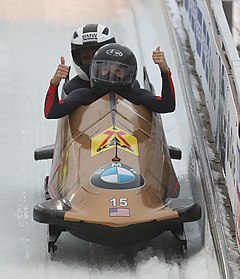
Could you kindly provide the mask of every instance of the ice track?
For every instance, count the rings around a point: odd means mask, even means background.
[[[71,65],[70,50],[70,38],[76,28],[85,23],[97,22],[110,26],[114,32],[118,42],[125,44],[133,50],[138,59],[138,67],[146,66],[157,94],[161,87],[160,77],[158,69],[151,59],[151,52],[159,45],[164,52],[171,69],[177,97],[177,112],[163,116],[163,120],[169,144],[182,148],[183,160],[174,163],[182,188],[181,196],[192,197],[191,184],[195,187],[194,191],[201,203],[203,202],[200,181],[197,170],[191,170],[190,149],[192,142],[179,73],[180,66],[172,46],[172,39],[168,30],[165,16],[166,10],[165,1],[157,0],[148,1],[140,0],[110,0],[100,1],[94,0],[42,1],[26,0],[22,1],[12,0],[2,0],[0,12],[0,29],[1,33],[0,56],[1,85],[0,90],[2,107],[0,111],[0,120],[1,130],[0,147],[1,157],[0,161],[1,171],[0,181],[2,196],[0,207],[1,231],[0,277],[4,279],[13,278],[22,279],[33,278],[37,279],[52,278],[96,278],[182,279],[197,279],[220,278],[216,264],[215,255],[207,223],[204,218],[200,221],[187,226],[187,234],[189,255],[187,259],[183,259],[176,254],[176,240],[168,233],[141,245],[121,251],[85,242],[63,233],[58,242],[58,251],[51,262],[47,251],[47,227],[33,221],[32,214],[33,206],[44,199],[43,181],[50,168],[50,162],[34,162],[32,151],[38,147],[53,143],[55,138],[56,122],[43,119],[43,104],[49,81],[54,73],[61,55],[65,57],[67,64]],[[142,80],[142,74],[139,70],[138,80]]]

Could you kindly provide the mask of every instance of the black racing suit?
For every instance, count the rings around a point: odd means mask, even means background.
[[[101,97],[92,88],[91,90],[90,81],[83,80],[76,76],[68,82],[64,84],[63,89],[67,96],[63,99],[59,101],[58,92],[58,87],[50,83],[45,100],[44,114],[47,119],[55,119],[63,117],[72,113],[78,106],[83,105],[88,105],[92,103]],[[171,76],[171,72],[170,71],[166,73],[161,73],[162,79],[163,80],[162,87],[161,96],[157,96],[153,95],[150,91],[144,89],[140,89],[139,83],[136,81],[132,89],[129,91],[122,93],[117,93],[136,105],[142,105],[151,111],[160,113],[164,113],[173,112],[175,109],[175,94],[174,87]]]

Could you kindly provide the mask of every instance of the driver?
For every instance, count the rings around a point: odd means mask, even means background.
[[[151,111],[162,113],[174,112],[175,108],[175,93],[170,70],[165,59],[164,53],[160,51],[160,47],[157,47],[156,51],[153,52],[153,59],[155,63],[159,65],[163,82],[161,96],[154,96],[150,91],[134,86],[136,80],[137,68],[137,62],[135,56],[131,50],[125,46],[115,43],[102,46],[94,55],[91,66],[91,75],[90,79],[92,87],[95,91],[97,95],[102,95],[111,91],[114,91],[131,102],[137,105],[142,105]]]

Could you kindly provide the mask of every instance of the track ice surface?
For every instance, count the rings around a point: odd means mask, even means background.
[[[157,66],[151,61],[151,53],[158,44],[164,50],[173,76],[177,98],[177,111],[163,117],[168,143],[180,147],[183,152],[183,160],[174,164],[182,186],[184,186],[181,195],[188,197],[188,162],[187,149],[191,144],[184,104],[181,94],[181,86],[178,76],[178,70],[164,18],[160,0],[145,1],[141,0],[117,0],[93,1],[61,0],[43,1],[27,0],[23,1],[11,0],[2,0],[0,12],[0,93],[1,99],[0,122],[1,128],[0,147],[1,157],[0,162],[1,172],[0,179],[1,191],[0,214],[1,223],[0,240],[0,275],[1,279],[54,278],[134,278],[149,279],[154,278],[190,279],[219,278],[208,268],[212,250],[201,249],[202,241],[198,223],[187,227],[190,257],[184,261],[176,255],[174,247],[177,243],[171,234],[165,233],[153,240],[127,249],[118,250],[88,243],[63,232],[58,242],[58,250],[53,261],[50,261],[47,251],[47,226],[34,222],[32,216],[33,206],[44,200],[43,187],[43,179],[49,172],[51,162],[35,162],[33,158],[33,150],[38,147],[54,143],[57,121],[43,119],[43,103],[50,79],[53,75],[61,55],[65,57],[67,64],[71,65],[70,50],[70,39],[74,29],[84,23],[97,22],[110,26],[115,33],[118,42],[125,44],[134,51],[138,59],[139,69],[146,64],[151,79],[158,94],[161,87],[160,75]],[[142,76],[140,71],[137,79],[141,80]]]

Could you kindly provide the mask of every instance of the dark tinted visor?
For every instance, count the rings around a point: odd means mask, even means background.
[[[116,83],[127,84],[132,82],[135,76],[135,72],[136,70],[134,66],[121,63],[113,61],[109,61],[101,60],[102,61],[97,60],[92,62],[91,71],[91,77],[98,80],[111,82],[112,83]]]

